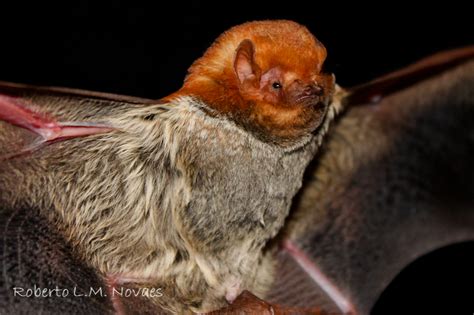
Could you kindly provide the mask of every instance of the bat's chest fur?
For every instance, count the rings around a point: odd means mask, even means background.
[[[311,141],[299,149],[288,152],[280,148],[263,143],[225,121],[208,118],[202,113],[186,108],[177,112],[155,113],[161,120],[153,121],[111,119],[111,123],[121,125],[122,131],[105,135],[74,140],[53,145],[39,153],[36,162],[24,162],[31,170],[21,184],[33,203],[42,205],[46,214],[59,224],[78,251],[90,264],[105,274],[122,274],[172,288],[175,295],[180,295],[196,305],[196,309],[206,308],[230,293],[229,288],[261,290],[255,278],[262,259],[262,249],[266,242],[278,232],[287,216],[292,198],[300,187],[304,170],[315,150],[316,144]],[[48,168],[47,176],[37,176],[36,168]],[[139,117],[150,112],[141,110],[133,115]]]

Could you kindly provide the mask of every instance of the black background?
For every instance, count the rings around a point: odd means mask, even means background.
[[[220,33],[232,26],[249,20],[282,18],[294,20],[307,26],[328,49],[327,68],[336,73],[339,84],[349,86],[363,82],[400,67],[439,50],[474,44],[474,23],[471,10],[467,3],[451,1],[414,8],[414,1],[406,3],[381,1],[371,4],[355,1],[349,4],[309,0],[269,1],[193,1],[183,2],[175,0],[155,1],[146,2],[98,1],[64,1],[59,4],[52,4],[45,1],[0,3],[0,80],[45,85],[65,86],[153,98],[160,98],[178,89],[191,63],[198,58]]]
[[[340,85],[349,86],[361,83],[401,67],[422,57],[441,50],[474,44],[474,19],[467,1],[432,2],[420,7],[414,7],[414,1],[406,3],[381,1],[372,4],[355,1],[351,3],[314,1],[192,1],[185,2],[170,0],[148,2],[98,1],[64,2],[56,4],[40,1],[32,2],[0,3],[0,80],[41,85],[63,86],[151,98],[160,98],[178,89],[190,64],[199,57],[220,33],[232,26],[249,20],[285,18],[294,20],[307,26],[328,49],[327,68],[334,72]],[[462,308],[472,315],[474,300],[473,268],[473,245],[465,245],[431,255],[404,272],[392,285],[377,305],[375,314],[412,314],[411,310],[434,310],[435,314],[442,307]]]

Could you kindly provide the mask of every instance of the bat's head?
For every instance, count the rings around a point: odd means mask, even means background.
[[[326,49],[305,27],[290,21],[278,20],[280,21],[263,21],[246,23],[232,28],[220,36],[204,55],[191,66],[183,88],[179,93],[195,95],[202,100],[217,113],[225,115],[248,130],[252,131],[260,138],[266,141],[282,144],[292,143],[316,130],[323,120],[334,91],[335,85],[334,76],[322,73],[322,66],[326,56]]]

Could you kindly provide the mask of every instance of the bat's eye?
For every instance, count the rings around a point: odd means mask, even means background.
[[[281,83],[277,82],[273,82],[272,84],[272,88],[276,90],[278,90],[282,88],[282,87]]]

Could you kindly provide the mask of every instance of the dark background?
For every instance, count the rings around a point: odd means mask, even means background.
[[[410,3],[380,1],[376,4],[311,1],[191,1],[185,2],[168,0],[165,7],[162,1],[137,2],[63,1],[60,5],[41,1],[5,3],[0,4],[0,80],[41,85],[55,85],[152,98],[160,98],[178,89],[190,64],[199,57],[220,33],[232,26],[249,20],[285,18],[294,20],[307,26],[328,49],[327,69],[334,71],[340,85],[349,86],[361,83],[406,65],[422,57],[441,50],[474,44],[474,19],[467,1],[432,2],[428,5],[416,8]],[[472,314],[474,301],[473,243],[434,253],[405,270],[385,293],[376,307],[375,314],[439,313],[440,309],[463,310],[458,314]]]
[[[160,98],[178,89],[191,63],[198,58],[220,33],[232,26],[249,20],[282,18],[294,20],[307,26],[328,49],[327,68],[335,72],[340,85],[349,86],[368,80],[398,68],[436,51],[474,43],[474,22],[471,9],[467,3],[449,1],[417,8],[411,3],[381,1],[371,4],[355,1],[348,5],[341,1],[325,2],[320,0],[260,1],[193,1],[183,2],[174,0],[162,1],[155,0],[142,3],[138,1],[64,1],[58,5],[42,1],[29,2],[15,1],[1,1],[0,9],[0,80],[45,85],[65,86],[153,98]]]

